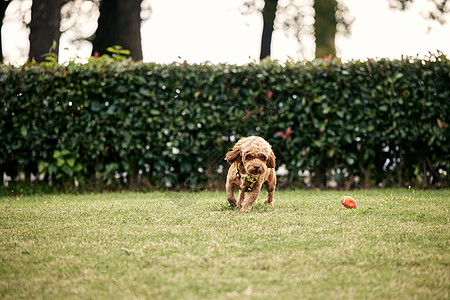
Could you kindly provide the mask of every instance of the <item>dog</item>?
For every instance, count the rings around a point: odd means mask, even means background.
[[[235,207],[242,206],[241,211],[245,212],[251,209],[259,194],[263,183],[266,187],[267,191],[267,199],[265,203],[271,206],[273,205],[273,199],[276,183],[275,162],[276,158],[271,146],[267,141],[260,137],[254,136],[242,138],[235,144],[231,150],[227,152],[225,158],[230,165],[227,175],[226,187],[227,199],[230,204]],[[235,189],[239,189],[239,198],[237,202],[234,195]],[[247,200],[244,202],[246,192],[248,192]]]

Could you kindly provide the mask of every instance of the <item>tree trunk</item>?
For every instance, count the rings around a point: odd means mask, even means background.
[[[61,7],[64,0],[33,0],[31,11],[30,34],[30,47],[29,58],[34,59],[39,62],[44,60],[42,55],[47,53],[55,41],[57,45],[55,52],[58,55],[60,34]]]
[[[316,58],[321,58],[330,55],[336,56],[335,42],[335,38],[337,31],[336,11],[337,11],[337,0],[314,0],[315,20],[315,25],[316,53],[315,52]]]
[[[261,60],[267,57],[270,57],[271,53],[271,45],[272,35],[274,28],[274,22],[276,14],[278,0],[265,0],[265,4],[264,8],[262,12],[263,18],[263,30],[261,43],[261,47],[260,58]]]
[[[142,60],[141,31],[140,33],[141,21],[140,15],[141,7],[141,0],[104,0],[100,2],[100,16],[98,20],[98,26],[93,43],[93,54],[97,53],[101,55],[107,53],[107,47],[118,45],[131,52],[131,57],[135,60]]]

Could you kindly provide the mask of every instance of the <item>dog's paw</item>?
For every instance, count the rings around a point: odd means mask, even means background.
[[[273,206],[273,202],[269,202],[267,199],[264,203],[270,206]]]
[[[234,200],[232,199],[227,199],[229,203],[232,207],[236,207],[237,206],[235,198]]]
[[[246,212],[250,211],[251,207],[243,207],[239,210],[242,212]]]

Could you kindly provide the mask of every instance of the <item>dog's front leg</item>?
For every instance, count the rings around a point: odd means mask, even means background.
[[[266,199],[265,204],[267,204],[271,206],[273,205],[273,199],[275,187],[276,186],[272,184],[268,184],[268,182],[265,183],[265,184],[267,191],[267,201]]]
[[[227,199],[228,201],[232,206],[236,206],[236,199],[234,195],[234,188],[231,184],[227,183],[226,187]]]
[[[262,185],[257,185],[259,186],[255,186],[253,190],[250,192],[248,194],[247,200],[246,200],[241,209],[242,212],[246,212],[250,210],[251,209],[253,204],[256,200],[260,192],[261,186]]]
[[[273,198],[274,192],[273,190],[271,191],[268,190],[267,193],[267,201],[266,199],[265,204],[268,204],[269,206],[273,206]]]
[[[245,198],[245,191],[242,189],[240,189],[239,194],[239,198],[236,206],[238,207],[242,206],[243,203]]]

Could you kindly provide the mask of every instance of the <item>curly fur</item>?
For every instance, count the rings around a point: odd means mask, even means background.
[[[276,158],[269,143],[262,138],[256,136],[252,136],[240,139],[226,155],[226,159],[231,165],[228,171],[226,186],[227,199],[230,204],[238,207],[242,206],[241,211],[249,211],[256,200],[263,184],[267,187],[267,199],[265,203],[272,206],[274,192],[276,185],[275,162]],[[245,194],[250,182],[236,176],[237,171],[243,177],[258,178],[252,190],[248,192],[247,200],[244,203]],[[239,197],[237,202],[234,194],[235,189],[239,189]]]

